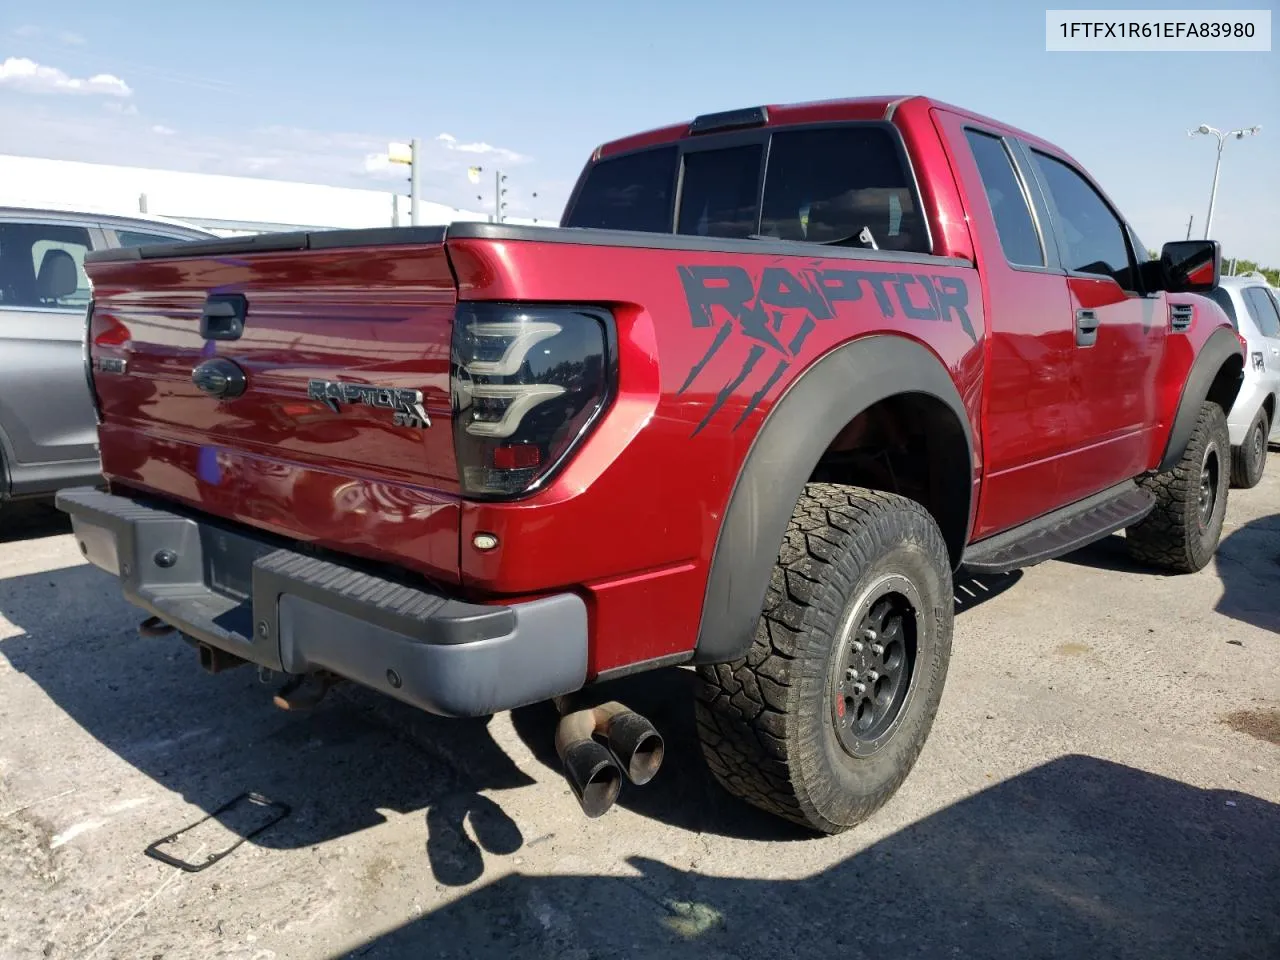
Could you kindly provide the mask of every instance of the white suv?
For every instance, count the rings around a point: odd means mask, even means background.
[[[1243,384],[1228,417],[1228,423],[1232,448],[1232,486],[1248,488],[1258,485],[1266,465],[1268,440],[1277,433],[1276,414],[1277,396],[1280,392],[1280,301],[1261,273],[1223,278],[1211,296],[1222,307],[1247,343],[1247,351]]]

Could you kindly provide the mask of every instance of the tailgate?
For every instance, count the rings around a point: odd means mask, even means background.
[[[175,499],[219,517],[240,521],[301,541],[408,566],[429,575],[456,579],[458,562],[458,475],[450,422],[450,342],[457,289],[444,250],[444,227],[275,235],[106,251],[86,258],[94,293],[89,323],[91,374],[99,408],[103,472],[113,483]]]

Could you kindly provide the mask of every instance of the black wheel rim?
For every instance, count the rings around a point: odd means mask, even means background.
[[[1265,440],[1263,427],[1261,423],[1255,426],[1252,438],[1252,454],[1255,465],[1261,463],[1265,454]]]
[[[854,757],[867,757],[881,749],[897,730],[912,692],[921,631],[919,595],[907,579],[895,576],[884,579],[865,594],[846,618],[837,652],[832,679],[832,720],[841,746]]]
[[[1219,484],[1219,469],[1217,453],[1215,448],[1210,448],[1207,452],[1202,466],[1198,499],[1198,510],[1200,526],[1204,528],[1209,525],[1217,500]]]

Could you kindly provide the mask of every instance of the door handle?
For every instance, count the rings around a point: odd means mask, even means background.
[[[1076,335],[1076,345],[1081,346],[1091,346],[1096,343],[1098,326],[1100,322],[1098,317],[1094,310],[1081,309],[1076,311],[1075,317]]]

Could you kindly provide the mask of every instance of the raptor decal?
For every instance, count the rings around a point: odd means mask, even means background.
[[[686,392],[721,349],[732,343],[749,345],[744,362],[736,375],[721,387],[706,414],[693,431],[695,437],[749,378],[764,358],[776,359],[772,369],[753,393],[732,429],[737,430],[798,358],[805,343],[819,323],[837,318],[838,305],[871,297],[886,321],[902,316],[912,321],[956,323],[976,345],[977,335],[968,312],[969,290],[962,278],[917,272],[809,267],[797,270],[776,266],[764,268],[757,279],[740,266],[680,265],[678,269],[694,328],[716,328],[708,350],[690,370],[677,394]]]

